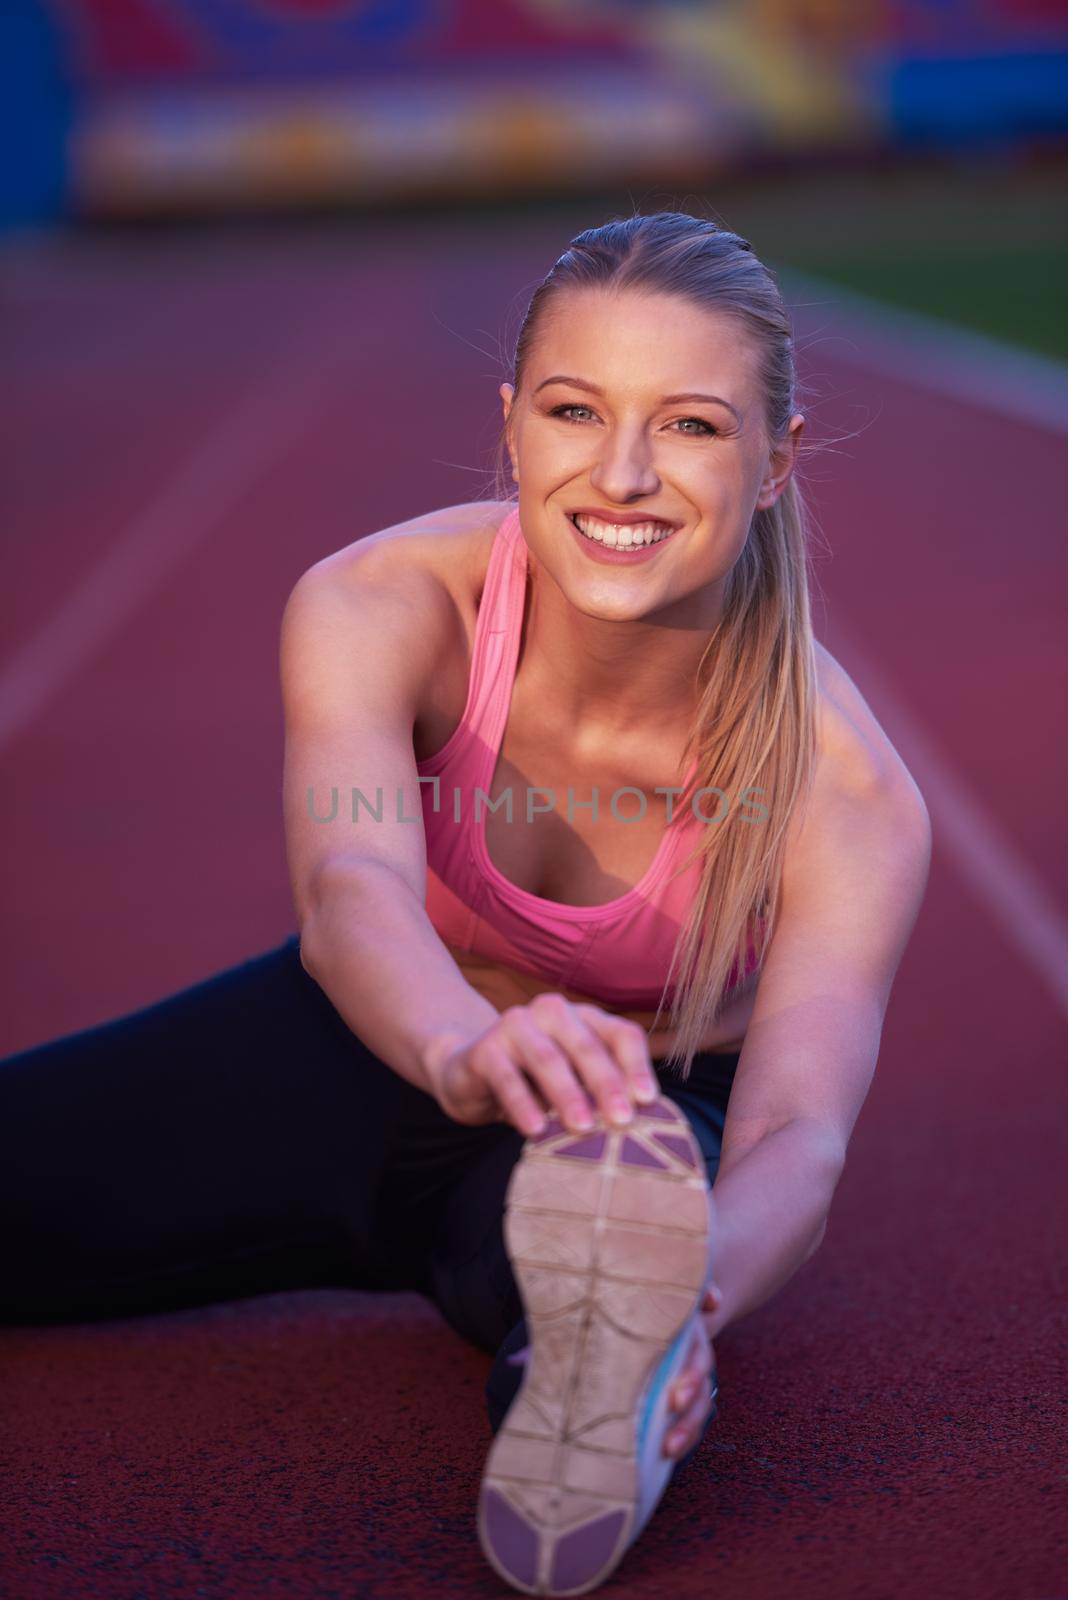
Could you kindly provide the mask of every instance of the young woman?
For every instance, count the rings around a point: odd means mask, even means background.
[[[0,1075],[3,1180],[18,1226],[0,1291],[7,1319],[108,1316],[316,1282],[421,1289],[462,1335],[496,1356],[486,1392],[495,1433],[480,1498],[479,1536],[496,1571],[526,1593],[585,1593],[615,1568],[715,1411],[714,1338],[771,1296],[816,1251],[876,1062],[887,998],[926,886],[931,828],[918,788],[848,676],[811,634],[804,509],[795,469],[803,430],[789,321],[774,277],[735,233],[684,213],[666,212],[608,223],[575,237],[531,298],[503,398],[502,462],[519,495],[445,509],[366,537],[314,565],[296,584],[282,620],[286,831],[298,930],[284,945],[134,1014],[8,1058]]]

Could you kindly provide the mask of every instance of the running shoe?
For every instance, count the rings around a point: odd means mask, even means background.
[[[586,1593],[608,1577],[649,1522],[679,1462],[662,1453],[671,1420],[670,1392],[686,1363],[711,1270],[711,1201],[703,1155],[683,1111],[662,1095],[620,1128],[597,1116],[593,1130],[576,1135],[553,1116],[542,1133],[525,1141],[505,1194],[504,1238],[523,1305],[528,1337],[520,1385],[490,1447],[479,1497],[478,1528],[482,1550],[497,1573],[520,1592],[561,1597]]]

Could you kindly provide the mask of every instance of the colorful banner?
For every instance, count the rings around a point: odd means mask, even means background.
[[[62,28],[79,104],[69,145],[74,208],[93,213],[139,213],[186,208],[581,187],[599,181],[684,183],[759,155],[805,156],[836,149],[1056,135],[1068,119],[1068,14],[1061,0],[712,0],[53,0],[51,12]]]

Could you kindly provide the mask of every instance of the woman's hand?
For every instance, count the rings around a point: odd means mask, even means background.
[[[596,1110],[608,1121],[621,1124],[632,1117],[632,1101],[649,1104],[660,1092],[651,1062],[647,1033],[637,1022],[614,1015],[591,1003],[571,1002],[557,992],[543,992],[522,1005],[509,1006],[484,1032],[469,1040],[458,1040],[454,1034],[441,1034],[426,1053],[425,1064],[432,1092],[444,1111],[457,1122],[475,1126],[497,1120],[508,1121],[527,1137],[543,1131],[546,1110],[554,1111],[568,1128],[578,1133],[591,1127]]]
[[[713,1387],[716,1383],[715,1359],[709,1330],[722,1301],[721,1291],[713,1284],[707,1289],[701,1305],[701,1316],[692,1341],[687,1366],[675,1381],[671,1395],[672,1417],[665,1434],[663,1454],[673,1459],[681,1458],[699,1441],[707,1415],[714,1405]]]

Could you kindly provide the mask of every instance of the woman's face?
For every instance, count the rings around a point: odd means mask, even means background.
[[[527,364],[523,393],[516,403],[511,384],[500,386],[524,535],[531,550],[572,604],[585,614],[615,620],[639,619],[693,596],[716,617],[724,580],[742,552],[755,510],[772,505],[788,481],[805,419],[795,415],[783,446],[772,455],[766,440],[752,344],[735,321],[669,295],[580,289],[563,292],[542,324]],[[605,545],[591,541],[569,519],[575,512],[664,520],[673,530],[644,559],[598,560]]]

